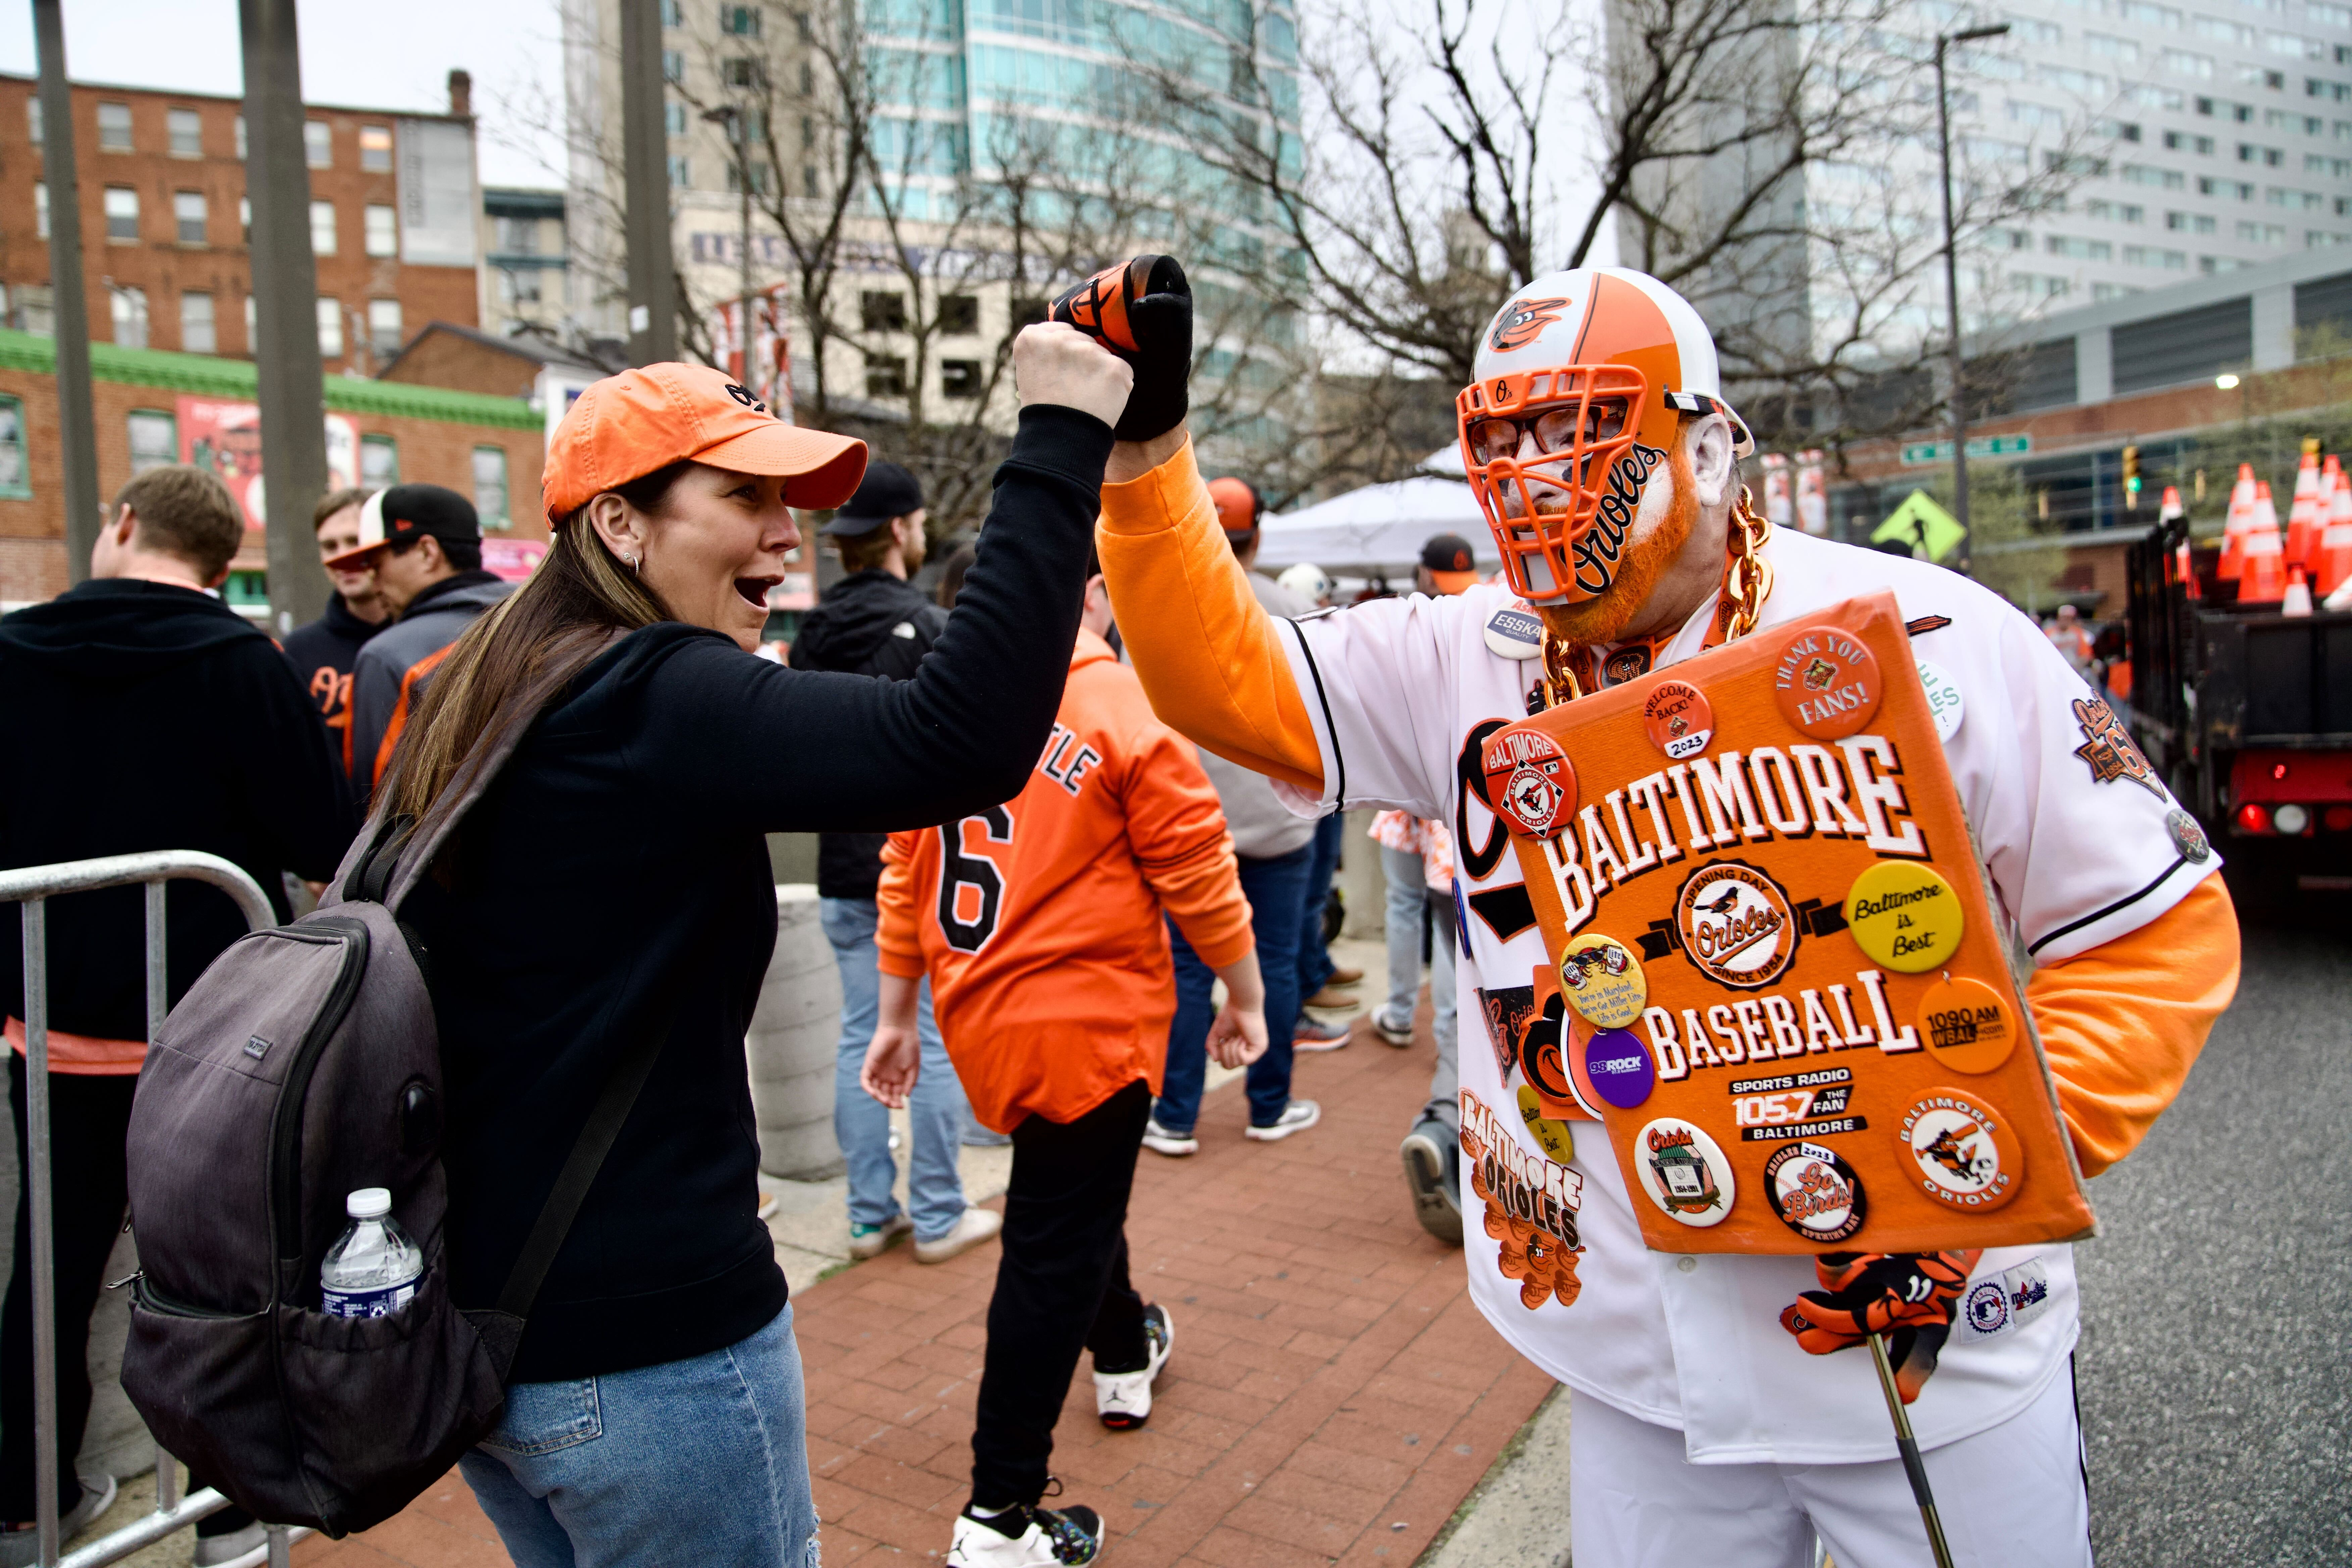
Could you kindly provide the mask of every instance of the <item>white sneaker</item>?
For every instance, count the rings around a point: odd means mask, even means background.
[[[62,1549],[112,1506],[118,1495],[117,1482],[110,1474],[78,1475],[83,1490],[76,1507],[60,1516],[58,1540]],[[31,1529],[0,1531],[0,1564],[9,1568],[28,1568],[38,1562],[38,1531]]]
[[[1142,1146],[1164,1156],[1174,1157],[1187,1156],[1197,1152],[1199,1147],[1198,1139],[1190,1133],[1174,1133],[1164,1128],[1154,1119],[1149,1120],[1141,1141]]]
[[[916,1239],[913,1249],[916,1261],[926,1265],[944,1262],[969,1249],[996,1237],[1003,1228],[1003,1215],[998,1212],[977,1207],[967,1207],[949,1232],[935,1240]]]
[[[1024,1526],[1020,1534],[1008,1536],[992,1522],[973,1519],[968,1512],[959,1514],[947,1560],[949,1568],[1071,1568],[1094,1562],[1101,1553],[1104,1531],[1099,1515],[1091,1509],[1076,1505],[1059,1510],[1031,1507],[1011,1510]]]
[[[1319,1105],[1314,1100],[1291,1100],[1276,1123],[1263,1127],[1252,1125],[1245,1129],[1245,1136],[1252,1140],[1270,1142],[1282,1140],[1313,1127],[1319,1120]]]
[[[1144,1308],[1144,1333],[1150,1354],[1144,1369],[1122,1373],[1107,1373],[1097,1370],[1092,1374],[1097,1394],[1098,1417],[1104,1426],[1118,1431],[1139,1427],[1150,1418],[1153,1382],[1172,1350],[1172,1322],[1165,1308],[1156,1303]]]
[[[903,1211],[877,1226],[852,1223],[848,1251],[854,1260],[866,1260],[877,1257],[900,1238],[912,1232],[912,1220]]]
[[[1410,1014],[1399,1024],[1385,1008],[1378,1008],[1373,1013],[1373,1024],[1375,1030],[1385,1042],[1393,1047],[1409,1047],[1412,1042],[1412,1021]]]

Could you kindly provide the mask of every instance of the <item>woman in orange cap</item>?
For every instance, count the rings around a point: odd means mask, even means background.
[[[833,508],[851,495],[865,467],[861,442],[786,425],[715,369],[659,364],[600,381],[579,398],[551,443],[543,488],[553,547],[533,577],[454,644],[394,757],[377,822],[430,812],[468,754],[511,715],[551,690],[499,778],[400,912],[427,952],[450,1098],[441,1151],[450,1190],[445,1244],[455,1300],[492,1305],[600,1096],[629,1047],[659,1031],[659,1054],[528,1310],[499,1428],[461,1461],[466,1477],[520,1568],[631,1560],[794,1568],[816,1560],[798,1362],[784,1279],[756,1209],[758,1150],[742,1043],[775,938],[765,832],[885,831],[955,819],[1016,796],[1051,731],[1080,616],[1080,586],[1112,428],[1132,384],[1130,369],[1067,325],[1025,330],[1013,351],[1024,407],[976,561],[932,656],[903,684],[795,670],[754,657],[768,599],[801,535],[790,508]]]

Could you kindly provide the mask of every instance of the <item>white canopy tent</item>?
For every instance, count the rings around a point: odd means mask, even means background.
[[[1303,562],[1311,562],[1333,576],[1409,576],[1426,541],[1435,534],[1454,533],[1470,542],[1481,572],[1492,572],[1499,563],[1486,521],[1467,484],[1457,479],[1418,477],[1391,483],[1369,486],[1290,513],[1265,518],[1255,565],[1270,573]]]

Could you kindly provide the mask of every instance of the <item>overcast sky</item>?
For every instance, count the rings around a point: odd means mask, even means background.
[[[485,184],[560,184],[561,143],[533,134],[531,102],[560,103],[562,73],[556,0],[395,0],[390,4],[305,0],[299,6],[303,93],[310,101],[367,108],[446,110],[446,73],[460,67],[473,74],[475,110],[480,121],[479,167]],[[64,0],[68,62],[75,79],[232,95],[243,92],[236,0]],[[33,75],[37,63],[29,4],[0,5],[0,71]]]

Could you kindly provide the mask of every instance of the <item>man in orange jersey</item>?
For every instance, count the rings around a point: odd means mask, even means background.
[[[1166,1308],[1144,1303],[1129,1282],[1124,1222],[1142,1133],[1160,1079],[1175,996],[1163,910],[1228,990],[1208,1046],[1225,1067],[1245,1066],[1267,1048],[1264,996],[1252,926],[1223,815],[1191,744],[1155,719],[1137,680],[1110,650],[1111,609],[1101,576],[1091,574],[1058,723],[1024,791],[1012,803],[935,829],[891,836],[877,891],[881,1017],[864,1068],[866,1089],[893,1108],[904,1104],[918,1077],[917,986],[928,971],[940,1029],[980,1122],[1013,1135],[1014,1155],[976,1420],[972,1497],[957,1521],[948,1561],[961,1568],[1027,1568],[1090,1563],[1100,1550],[1103,1524],[1091,1508],[1041,1509],[1055,1423],[1082,1345],[1092,1352],[1098,1413],[1106,1426],[1132,1429],[1150,1416],[1152,1382],[1173,1342]]]

